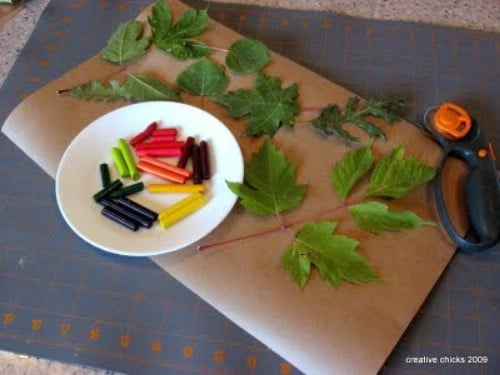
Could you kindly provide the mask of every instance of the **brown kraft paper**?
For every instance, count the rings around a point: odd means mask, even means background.
[[[327,139],[314,131],[308,122],[318,114],[304,112],[299,115],[294,129],[281,128],[272,140],[297,167],[297,183],[307,185],[306,197],[300,206],[282,216],[291,229],[200,251],[196,247],[279,227],[276,218],[264,218],[245,212],[238,204],[219,227],[197,243],[180,251],[152,258],[157,264],[222,313],[306,374],[373,374],[377,373],[454,254],[455,248],[439,226],[429,226],[406,232],[374,235],[356,228],[345,210],[334,210],[340,203],[328,184],[330,169],[350,148],[334,139]],[[106,103],[85,102],[55,94],[57,90],[71,87],[95,79],[111,79],[123,80],[127,72],[140,72],[168,82],[174,82],[176,76],[189,62],[178,61],[153,48],[147,54],[122,72],[96,55],[31,95],[16,108],[6,121],[2,131],[50,175],[54,178],[61,155],[71,141],[87,124],[108,111],[128,104],[124,102]],[[339,222],[336,232],[360,240],[358,250],[367,258],[383,280],[358,286],[344,283],[336,290],[324,282],[314,270],[310,281],[302,292],[280,265],[281,256],[293,239],[293,234],[306,222],[325,220]],[[322,107],[332,103],[342,106],[352,93],[286,58],[273,53],[272,61],[265,69],[265,74],[282,78],[284,87],[296,82],[299,88],[301,108]],[[407,152],[435,166],[441,156],[440,148],[412,124],[402,121],[392,126],[381,124],[388,135],[388,142],[375,142],[374,149],[377,158],[385,155],[398,145],[405,144]],[[203,108],[224,122],[236,136],[246,159],[262,144],[263,138],[255,139],[244,135],[245,120],[230,118],[226,109],[208,99],[183,94],[183,101]],[[404,197],[387,203],[392,210],[412,210],[425,219],[437,221],[429,185],[414,190]],[[449,208],[452,216],[462,229],[467,226],[460,206],[462,165],[457,162],[450,162],[444,177]],[[209,45],[226,48],[242,36],[212,20],[210,26],[199,38]],[[231,79],[229,90],[252,87],[254,76],[239,76],[227,71]],[[168,0],[175,18],[188,8],[175,0]],[[350,200],[362,199],[365,181],[354,192]],[[223,63],[226,54],[216,51],[210,58]],[[137,18],[145,22],[151,8],[147,8]]]

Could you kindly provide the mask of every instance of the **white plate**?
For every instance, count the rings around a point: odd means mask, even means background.
[[[117,109],[102,116],[83,129],[67,148],[59,165],[56,178],[56,193],[58,205],[63,216],[67,223],[82,239],[99,248],[112,253],[131,256],[150,256],[174,251],[185,247],[204,237],[221,223],[231,210],[237,198],[228,188],[225,181],[242,181],[244,168],[243,158],[238,143],[227,127],[212,115],[198,108],[186,104],[173,102],[147,102],[127,106]],[[95,202],[92,197],[101,188],[99,168],[99,164],[105,162],[109,164],[112,180],[119,178],[110,155],[110,149],[117,144],[119,138],[129,139],[141,131],[153,121],[159,122],[159,127],[176,127],[179,131],[179,138],[184,139],[193,135],[197,141],[206,140],[209,145],[212,176],[208,183],[205,195],[209,201],[200,210],[170,227],[163,229],[156,222],[151,229],[140,228],[136,233],[101,215],[101,206]],[[185,196],[185,194],[154,194],[144,191],[129,197],[135,201],[157,212]],[[152,182],[165,182],[153,176],[141,173],[141,179],[145,184]],[[121,178],[125,186],[137,181]]]

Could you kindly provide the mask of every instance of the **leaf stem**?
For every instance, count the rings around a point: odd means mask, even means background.
[[[279,224],[281,225],[269,229],[257,232],[252,233],[242,236],[218,242],[210,243],[211,244],[198,245],[197,249],[200,251],[212,248],[230,244],[241,241],[249,239],[256,238],[281,231],[282,231],[287,227],[283,227],[283,224]]]
[[[286,226],[283,221],[281,215],[278,214],[280,213],[276,213],[276,218],[279,224],[281,229],[285,229],[286,227]]]
[[[217,51],[225,53],[229,53],[229,50],[227,49],[220,48],[212,46],[209,46],[209,48],[215,51]]]
[[[313,111],[318,112],[316,111],[321,111],[325,108],[315,107],[306,107],[304,108],[300,108],[299,111],[302,112],[306,112]]]
[[[319,212],[314,216],[318,217],[322,217],[324,215],[329,213],[332,214],[342,209],[348,208],[351,203],[344,202],[340,202],[340,204],[331,208],[328,208]]]
[[[303,108],[299,108],[299,113],[312,112],[320,112],[325,108],[317,107],[305,107]],[[303,120],[295,121],[295,124],[311,124],[312,120],[313,119],[306,119],[308,120]]]
[[[128,66],[129,65],[124,65],[119,67],[121,68],[117,70],[110,73],[105,76],[101,77],[100,80],[107,80],[117,74],[126,70],[127,70]],[[76,85],[70,88],[60,89],[56,90],[56,94],[60,96],[62,96],[68,94],[71,90],[80,85]]]
[[[265,230],[260,231],[218,242],[211,243],[207,244],[198,245],[197,249],[201,251],[212,248],[220,247],[226,245],[232,244],[237,242],[260,237],[282,231],[287,231],[295,237],[295,232],[291,230],[291,227],[301,224],[307,221],[309,219],[300,220],[286,224],[283,221],[281,215],[276,215],[277,220],[278,218],[279,225]],[[315,214],[315,216],[320,217],[328,213],[333,213],[338,211],[344,208],[347,208],[351,205],[357,202],[349,202],[345,201],[336,206],[332,208],[327,209]]]
[[[66,94],[70,92],[72,89],[73,88],[69,88],[67,89],[61,89],[56,91],[56,94],[61,96]]]

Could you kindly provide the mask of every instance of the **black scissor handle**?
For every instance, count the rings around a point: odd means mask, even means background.
[[[473,234],[477,241],[472,241],[461,236],[456,230],[448,214],[443,194],[441,172],[437,174],[434,187],[436,204],[438,212],[442,225],[452,240],[456,243],[459,250],[466,252],[475,252],[488,249],[494,246],[500,239],[500,183],[493,160],[489,157],[479,160],[472,154],[468,153],[458,153],[458,156],[466,162],[469,167],[469,171],[466,183],[466,199],[467,209]],[[449,150],[442,160],[439,170],[441,171],[446,160],[450,156],[454,154],[454,150]]]

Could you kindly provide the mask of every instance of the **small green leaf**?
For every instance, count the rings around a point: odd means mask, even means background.
[[[225,73],[224,68],[218,64],[205,58],[201,58],[190,65],[179,74],[176,80],[176,84],[182,89],[202,96],[210,96],[223,93],[229,84],[229,79]]]
[[[275,148],[270,141],[266,140],[257,153],[252,155],[250,162],[245,165],[245,184],[233,182],[226,182],[231,191],[240,197],[240,202],[245,208],[251,212],[262,215],[275,215],[283,211],[291,209],[297,206],[304,199],[306,188],[302,185],[295,184],[295,168],[292,163],[285,159],[283,153]]]
[[[134,102],[153,101],[157,100],[174,101],[180,101],[177,91],[172,87],[160,81],[144,75],[135,73],[130,73],[123,87],[123,94],[127,100]]]
[[[310,277],[312,263],[318,269],[322,278],[336,288],[340,286],[342,281],[358,284],[369,281],[378,280],[378,275],[369,265],[365,258],[356,251],[359,242],[346,236],[332,234],[337,224],[331,222],[307,223],[299,230],[293,242],[287,249],[282,258],[282,266],[290,272],[291,277],[300,288],[304,288]]]
[[[109,82],[109,84],[105,85],[100,81],[94,80],[81,85],[76,86],[69,90],[68,93],[71,97],[81,100],[96,101],[113,101],[123,99],[123,92],[121,87],[118,82],[113,80]]]
[[[436,169],[428,165],[414,157],[404,157],[405,149],[402,145],[393,150],[391,154],[377,163],[371,176],[367,192],[367,196],[372,196],[394,198],[399,198],[403,196],[411,190],[433,179],[436,174]]]
[[[388,210],[388,206],[378,202],[372,201],[349,206],[349,211],[359,227],[373,233],[378,234],[383,231],[399,231],[412,229],[427,225],[434,225],[434,223],[421,219],[418,215],[411,211],[397,212],[392,212]]]
[[[369,171],[373,164],[374,159],[372,151],[370,146],[366,146],[364,147],[350,151],[338,162],[334,166],[332,170],[330,182],[332,187],[340,198],[344,200],[358,181]]]
[[[259,41],[249,38],[245,38],[237,41],[231,45],[225,61],[227,66],[234,71],[241,73],[250,73],[260,71],[267,65],[271,58],[269,50],[266,45]]]
[[[135,20],[124,23],[122,23],[113,34],[105,47],[100,54],[103,59],[114,64],[118,64],[120,65],[144,55],[150,43],[149,38],[142,38],[143,30],[143,24]]]
[[[343,128],[346,124],[352,124],[363,130],[371,137],[385,140],[387,135],[374,123],[366,116],[378,117],[391,124],[400,119],[396,112],[404,103],[400,100],[396,100],[392,98],[381,99],[372,97],[367,99],[365,105],[360,105],[360,98],[356,97],[350,97],[347,101],[344,112],[336,105],[329,105],[323,109],[319,116],[312,121],[312,126],[318,131],[328,136],[333,136],[341,139],[349,143],[357,142],[360,140]]]
[[[177,23],[173,24],[171,11],[167,4],[162,0],[157,0],[152,9],[151,15],[148,20],[152,30],[152,39],[155,46],[159,49],[166,52],[179,59],[183,59],[206,56],[211,53],[211,49],[204,43],[198,40],[191,39],[205,30],[209,23],[209,18],[206,10],[196,10],[190,9],[183,13]]]
[[[240,89],[217,98],[218,102],[228,107],[229,111],[232,117],[248,116],[248,121],[246,133],[252,136],[258,136],[266,134],[273,135],[283,125],[293,127],[296,115],[299,112],[297,99],[298,97],[298,88],[297,84],[293,84],[284,89],[281,88],[282,83],[281,79],[269,77],[262,73],[258,73],[256,78],[254,90]]]

